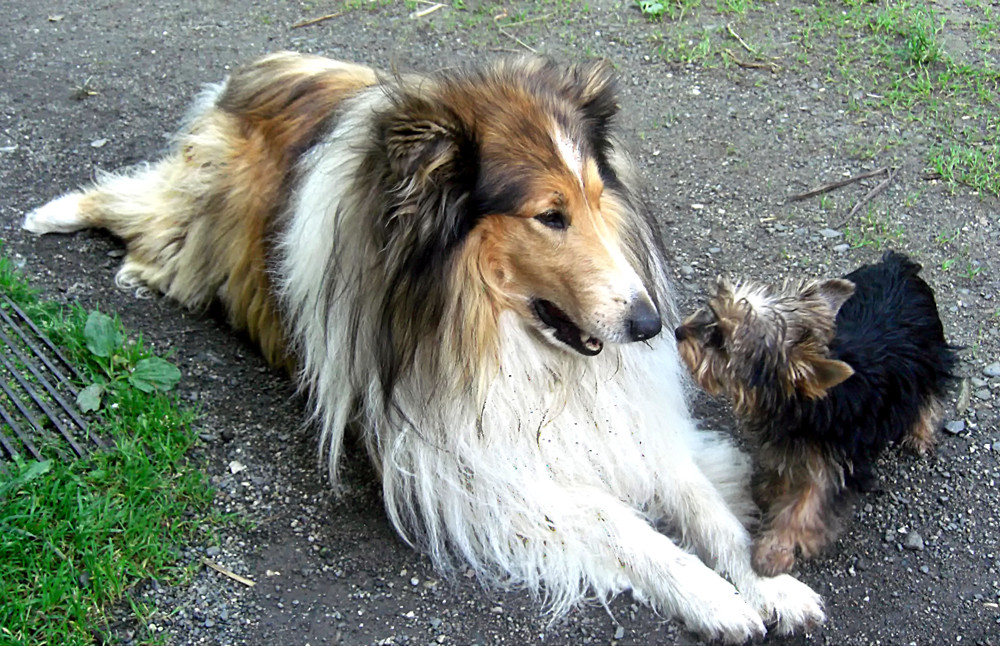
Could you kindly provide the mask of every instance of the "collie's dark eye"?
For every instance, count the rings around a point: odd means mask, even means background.
[[[568,224],[564,214],[562,212],[555,210],[549,210],[537,215],[533,218],[548,227],[557,230],[562,230],[567,228]]]

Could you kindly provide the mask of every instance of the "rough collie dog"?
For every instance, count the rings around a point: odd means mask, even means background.
[[[487,585],[528,588],[557,615],[591,596],[603,601],[625,590],[704,636],[737,643],[765,633],[765,621],[786,633],[824,620],[818,595],[791,577],[761,578],[751,568],[749,535],[740,520],[748,511],[748,462],[725,437],[696,429],[685,399],[685,378],[673,339],[660,337],[661,321],[675,322],[656,229],[635,192],[635,174],[608,131],[617,108],[612,71],[601,62],[566,68],[537,58],[501,62],[482,69],[418,75],[380,75],[369,68],[312,56],[281,53],[260,59],[203,93],[166,158],[124,174],[101,176],[94,187],[64,196],[27,215],[23,227],[38,234],[104,226],[128,245],[118,283],[148,287],[197,310],[218,298],[235,326],[246,330],[270,361],[292,368],[309,394],[334,482],[346,428],[358,428],[382,480],[385,506],[395,529],[446,573],[464,563]]]

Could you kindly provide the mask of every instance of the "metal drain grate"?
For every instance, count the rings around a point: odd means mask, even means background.
[[[43,335],[36,324],[12,301],[5,294],[0,301],[0,400],[0,465],[18,456],[43,460],[50,451],[64,458],[85,456],[91,446],[106,447],[105,442],[91,431],[75,404],[78,392],[67,376],[67,372],[81,382],[83,378],[57,347]]]

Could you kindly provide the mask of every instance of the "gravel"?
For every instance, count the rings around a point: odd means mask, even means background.
[[[132,600],[154,609],[149,625],[138,625],[127,602],[116,608],[108,630],[119,643],[212,644],[522,644],[693,643],[690,636],[625,595],[605,607],[594,605],[551,623],[525,593],[483,590],[471,576],[444,578],[388,528],[377,484],[359,446],[348,447],[340,496],[334,495],[316,461],[314,432],[302,425],[304,403],[284,376],[265,366],[254,348],[213,312],[195,316],[159,299],[139,300],[112,285],[121,245],[98,232],[33,239],[17,227],[25,211],[103,171],[156,157],[199,84],[220,79],[236,64],[266,51],[289,47],[387,67],[431,69],[520,47],[495,29],[492,6],[484,15],[444,8],[417,20],[403,3],[372,3],[313,26],[290,30],[289,26],[326,11],[299,3],[130,2],[89,5],[41,1],[6,4],[0,44],[0,69],[11,71],[0,85],[0,225],[5,251],[48,296],[116,312],[160,352],[171,352],[185,374],[179,395],[199,407],[206,471],[218,491],[214,505],[241,522],[206,529],[195,545],[180,548],[179,563],[193,567],[191,579],[172,587],[148,580],[130,592]],[[781,71],[744,69],[717,58],[709,65],[666,65],[655,50],[674,38],[673,23],[648,24],[630,4],[597,0],[568,19],[528,24],[516,32],[542,51],[572,60],[584,51],[613,60],[622,78],[621,126],[649,185],[648,202],[661,219],[682,313],[698,304],[718,274],[768,280],[840,276],[880,255],[879,245],[856,246],[835,227],[874,184],[843,187],[830,194],[839,208],[828,212],[817,199],[785,204],[785,196],[884,165],[893,167],[893,182],[869,206],[903,231],[894,245],[916,256],[935,290],[949,340],[966,349],[946,409],[948,424],[935,454],[926,458],[892,450],[880,461],[878,487],[862,497],[838,543],[796,573],[825,597],[830,622],[806,637],[769,638],[769,643],[854,645],[926,643],[1000,644],[1000,439],[993,379],[1000,376],[1000,333],[996,320],[1000,249],[1000,206],[995,198],[925,177],[926,151],[935,136],[888,113],[858,111],[853,107],[868,89],[841,87],[833,49],[820,40],[812,52],[783,56]],[[767,4],[733,26],[748,42],[793,43],[768,16],[780,6]],[[696,409],[709,428],[732,429],[732,417],[724,406],[700,395]],[[971,278],[942,266],[960,253],[981,270]],[[973,14],[962,3],[947,3],[950,25]],[[717,29],[732,18],[707,11],[696,22]],[[203,564],[202,558],[256,584],[252,587]],[[810,11],[813,5],[796,0],[779,8]],[[86,80],[98,94],[75,98]],[[959,230],[955,243],[942,243],[939,236]]]

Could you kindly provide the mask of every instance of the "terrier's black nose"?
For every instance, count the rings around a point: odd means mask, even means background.
[[[658,313],[651,303],[646,298],[641,298],[636,300],[627,322],[629,336],[632,341],[641,341],[654,337],[661,331],[662,325],[660,317]]]
[[[682,342],[691,337],[691,330],[686,326],[682,325],[675,329],[675,337],[677,342]]]

